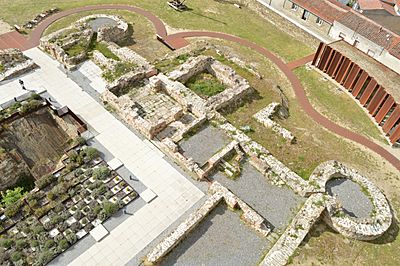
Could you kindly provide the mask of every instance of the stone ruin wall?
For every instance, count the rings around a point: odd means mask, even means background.
[[[241,209],[243,213],[240,218],[249,226],[265,238],[269,234],[271,230],[268,226],[266,221],[255,211],[239,198],[215,180],[209,187],[209,193],[211,194],[202,206],[193,213],[183,222],[169,235],[165,238],[146,256],[144,265],[158,265],[163,258],[188,235],[193,231],[196,227],[223,199],[230,209]]]
[[[318,193],[310,196],[300,210],[296,215],[291,223],[275,244],[269,251],[263,260],[259,265],[272,266],[279,266],[286,265],[290,258],[306,236],[311,228],[320,217],[325,208],[324,200],[324,194]]]
[[[100,18],[108,18],[114,20],[118,25],[103,26],[98,29],[97,38],[98,41],[115,42],[122,42],[126,40],[126,39],[130,37],[129,27],[128,23],[124,21],[122,17],[113,15],[103,14],[94,14],[82,18],[75,22],[75,25],[85,24],[89,20]]]
[[[3,69],[0,73],[0,81],[16,77],[22,74],[30,71],[38,67],[31,59],[27,57],[18,49],[10,49],[0,50],[0,64]]]
[[[79,42],[83,41],[89,45],[91,39],[94,33],[92,29],[87,27],[87,25],[82,25],[78,26],[74,24],[69,27],[59,30],[46,36],[41,38],[39,47],[43,50],[47,52],[58,61],[62,63],[66,67],[69,69],[72,69],[76,67],[76,65],[82,62],[87,59],[87,54],[85,51],[77,55],[72,57],[67,54],[65,50],[75,45]],[[59,39],[58,38],[68,31],[73,29],[76,28],[80,31],[69,34],[63,38]]]
[[[260,111],[253,115],[253,118],[258,122],[264,125],[265,127],[270,128],[275,132],[282,136],[285,139],[289,141],[293,144],[296,140],[295,136],[288,130],[284,128],[278,123],[272,120],[273,115],[277,112],[277,108],[279,108],[280,104],[275,102],[273,102],[263,109],[260,110]]]
[[[392,224],[393,216],[391,212],[390,206],[385,196],[373,183],[353,169],[349,168],[340,162],[334,161],[329,161],[322,164],[316,168],[310,178],[310,182],[315,183],[314,192],[319,191],[325,191],[326,183],[331,179],[338,178],[346,178],[358,184],[367,191],[368,195],[374,206],[374,214],[368,218],[356,218],[348,216],[336,215],[341,209],[335,197],[330,196],[330,204],[327,205],[327,215],[324,216],[324,220],[335,230],[347,237],[362,240],[372,240],[384,234]]]
[[[181,105],[188,111],[192,113],[198,117],[202,117],[206,114],[205,105],[205,101],[192,91],[181,83],[176,81],[172,81],[164,75],[160,73],[156,76],[150,78],[150,82],[153,88],[158,88],[163,91]]]

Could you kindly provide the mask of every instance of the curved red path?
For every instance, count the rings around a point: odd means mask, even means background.
[[[55,21],[61,18],[78,12],[94,10],[114,9],[131,11],[143,15],[151,21],[155,28],[157,33],[161,38],[170,43],[185,43],[184,38],[197,37],[208,37],[222,39],[238,43],[256,51],[268,58],[286,75],[292,85],[299,103],[303,110],[317,123],[323,126],[327,129],[343,137],[356,142],[372,150],[387,160],[396,168],[400,171],[400,160],[381,146],[366,138],[360,135],[338,125],[316,111],[308,100],[304,89],[300,81],[287,64],[285,63],[275,55],[266,49],[250,41],[231,35],[219,32],[201,31],[194,31],[184,32],[168,35],[164,23],[157,17],[151,13],[143,9],[127,5],[99,5],[95,6],[88,6],[64,11],[54,15],[46,19],[33,30],[28,41],[27,47],[31,48],[39,45],[41,35],[47,27]]]

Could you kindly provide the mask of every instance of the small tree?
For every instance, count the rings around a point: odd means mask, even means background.
[[[107,217],[109,217],[118,211],[118,209],[119,209],[117,204],[107,201],[104,201],[103,204],[103,209]]]
[[[24,196],[23,189],[24,191],[24,189],[20,187],[17,187],[12,190],[6,190],[6,193],[2,192],[2,198],[3,196],[2,203],[7,207],[10,205],[15,203]]]
[[[28,246],[28,242],[24,239],[18,239],[15,243],[17,249],[20,250],[21,250]]]
[[[85,157],[86,157],[90,160],[96,159],[100,155],[97,149],[96,149],[92,147],[88,147],[83,150]]]
[[[111,171],[108,167],[104,166],[101,166],[93,170],[93,177],[97,178],[95,179],[103,180],[107,179],[110,175]]]

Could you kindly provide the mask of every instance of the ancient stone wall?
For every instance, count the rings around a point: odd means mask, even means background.
[[[270,233],[270,229],[267,225],[267,222],[256,212],[244,202],[226,188],[217,182],[213,182],[209,188],[209,193],[211,194],[202,206],[192,214],[183,222],[168,236],[153,249],[146,257],[144,264],[147,265],[157,265],[162,259],[166,255],[188,235],[221,201],[223,199],[228,206],[233,209],[240,208],[243,212],[241,218],[243,221],[257,232],[265,237]]]
[[[294,253],[297,248],[301,243],[311,228],[321,215],[325,208],[325,201],[323,193],[318,193],[310,196],[306,201],[304,205],[296,215],[288,227],[275,244],[269,251],[266,256],[260,264],[260,265],[271,266],[279,266],[286,265],[289,259]]]
[[[279,107],[280,103],[273,102],[263,109],[260,110],[260,111],[253,115],[253,118],[263,125],[268,128],[270,128],[275,132],[277,133],[287,140],[288,140],[292,143],[296,142],[295,141],[295,138],[293,134],[288,130],[282,127],[276,122],[272,120],[273,115],[274,115]]]
[[[32,60],[24,55],[20,50],[16,49],[6,49],[4,50],[0,50],[0,81],[16,77],[22,74],[30,71],[38,67]]]
[[[361,219],[348,216],[349,215],[340,215],[341,209],[334,196],[330,196],[330,204],[327,205],[327,213],[329,214],[324,217],[326,222],[335,230],[347,237],[362,240],[370,240],[375,239],[387,231],[392,223],[393,216],[388,202],[383,193],[369,180],[354,170],[337,161],[329,161],[322,164],[316,168],[310,178],[310,182],[314,184],[313,188],[313,192],[320,192],[325,191],[326,184],[330,179],[339,178],[346,178],[353,181],[361,186],[365,190],[373,204],[374,208],[373,214],[368,218]]]

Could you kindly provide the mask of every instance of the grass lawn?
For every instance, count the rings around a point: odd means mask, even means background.
[[[10,24],[22,24],[44,10],[54,7],[58,7],[62,10],[74,8],[79,6],[101,4],[117,3],[134,5],[150,11],[159,17],[170,26],[174,28],[200,30],[204,29],[229,33],[248,39],[261,45],[269,49],[287,61],[291,61],[305,56],[312,53],[312,49],[287,33],[272,24],[246,8],[238,9],[231,4],[212,0],[192,0],[188,5],[193,10],[186,12],[177,12],[171,9],[164,0],[137,0],[133,1],[129,0],[98,0],[76,1],[52,0],[31,1],[23,0],[4,0],[0,2],[0,17]],[[280,19],[274,14],[269,15],[275,19]],[[246,17],[246,23],[243,23],[243,17]],[[287,32],[291,32],[290,28]]]
[[[385,139],[375,124],[370,119],[366,113],[358,105],[351,97],[344,92],[339,90],[338,86],[327,80],[323,80],[323,76],[314,70],[307,70],[305,66],[295,69],[295,73],[301,81],[313,106],[320,112],[336,123],[341,125],[354,131],[381,142],[387,144]]]
[[[154,38],[154,29],[151,23],[147,19],[143,19],[142,15],[125,11],[115,11],[105,10],[103,11],[93,11],[83,12],[65,17],[55,22],[47,28],[44,34],[46,35],[63,28],[68,26],[72,23],[85,16],[93,14],[107,14],[120,15],[132,26],[133,30],[132,39],[133,39],[133,43],[128,44],[128,47],[137,52],[141,55],[148,59],[152,61],[163,56],[170,51],[169,49]],[[104,49],[100,51],[104,54],[105,50]],[[96,47],[100,49],[102,47]]]
[[[71,57],[72,57],[76,56],[80,54],[86,50],[87,50],[87,47],[84,47],[82,44],[78,43],[65,50],[65,53]]]
[[[212,75],[208,73],[201,73],[192,77],[187,81],[185,85],[201,97],[206,98],[213,96],[225,90],[225,85],[215,77]]]
[[[113,59],[117,61],[120,61],[120,58],[112,52],[111,51],[107,46],[107,45],[103,43],[95,42],[93,48],[92,46],[92,50],[98,50],[100,52],[107,58]]]

